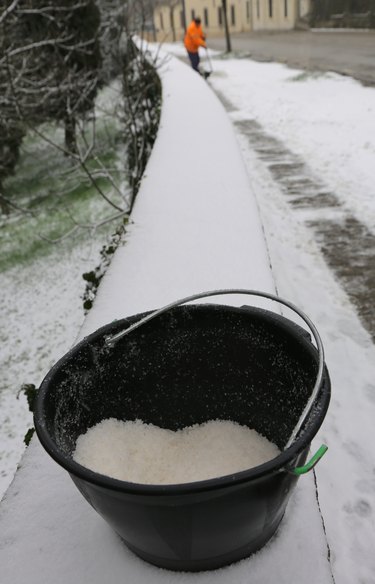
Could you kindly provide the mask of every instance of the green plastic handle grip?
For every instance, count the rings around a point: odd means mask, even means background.
[[[305,465],[298,467],[293,468],[295,469],[290,469],[290,472],[298,476],[305,474],[314,468],[315,466],[320,460],[328,450],[328,445],[322,444],[315,454],[311,458]]]

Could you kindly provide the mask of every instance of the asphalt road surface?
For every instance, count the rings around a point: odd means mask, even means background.
[[[366,85],[375,86],[375,30],[369,31],[336,31],[318,30],[280,32],[274,33],[259,32],[235,34],[231,35],[232,52],[241,53],[255,60],[264,61],[274,61],[284,63],[290,66],[309,70],[332,71],[353,77]],[[208,38],[208,46],[213,49],[226,50],[226,43],[224,38],[220,39]]]

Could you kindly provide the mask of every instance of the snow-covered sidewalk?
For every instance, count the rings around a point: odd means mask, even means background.
[[[159,132],[134,209],[126,245],[118,249],[100,288],[94,307],[85,321],[80,338],[114,319],[158,307],[190,294],[218,288],[246,288],[274,292],[274,285],[256,203],[232,126],[222,106],[204,81],[182,63],[171,57],[160,68],[163,84],[163,107]],[[42,581],[60,584],[68,582],[113,584],[119,581],[146,583],[202,582],[267,584],[274,581],[291,584],[302,580],[307,584],[323,584],[331,582],[330,566],[327,560],[327,548],[312,475],[301,478],[277,534],[266,547],[251,558],[217,571],[194,574],[169,572],[152,567],[135,557],[83,499],[65,472],[53,462],[34,438],[25,456],[20,469],[0,508],[1,533],[0,540],[1,578],[7,584],[36,584]],[[221,301],[237,305],[245,303],[243,297],[225,298]]]

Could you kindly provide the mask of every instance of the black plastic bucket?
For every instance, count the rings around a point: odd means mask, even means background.
[[[324,364],[316,399],[292,443],[290,438],[308,402],[319,372],[319,352],[312,343],[309,334],[291,321],[272,312],[248,306],[240,308],[211,304],[173,307],[108,345],[107,338],[125,329],[146,315],[136,315],[107,325],[83,340],[61,359],[46,376],[40,388],[34,416],[36,430],[43,447],[68,472],[85,498],[121,537],[129,548],[146,561],[168,569],[193,571],[214,569],[245,557],[262,547],[275,532],[283,516],[290,494],[298,478],[292,469],[305,463],[311,442],[325,417],[330,397],[330,380]],[[71,459],[78,436],[100,421],[112,417],[122,420],[140,420],[173,430],[214,419],[232,420],[256,430],[283,450],[276,458],[257,467],[231,475],[208,480],[176,485],[143,485],[113,479],[86,469]]]

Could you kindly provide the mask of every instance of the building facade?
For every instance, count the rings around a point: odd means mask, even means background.
[[[227,19],[230,33],[235,33],[257,31],[273,31],[290,30],[294,28],[302,12],[306,13],[309,8],[309,0],[227,0]],[[222,0],[161,0],[154,9],[154,24],[157,42],[172,42],[181,40],[184,35],[184,14],[186,18],[187,26],[194,16],[200,16],[202,20],[202,26],[208,37],[214,37],[225,36],[225,26]]]

